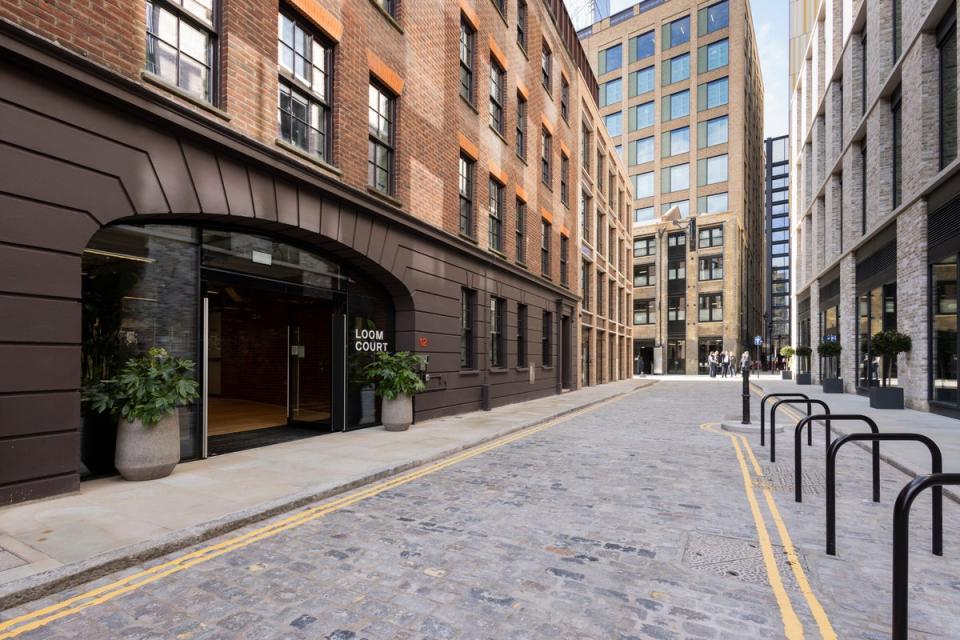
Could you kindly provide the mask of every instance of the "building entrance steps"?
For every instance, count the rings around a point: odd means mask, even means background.
[[[419,422],[404,433],[389,433],[378,427],[332,434],[217,456],[206,460],[181,463],[168,478],[136,484],[114,477],[83,482],[77,493],[0,508],[0,610],[170,552],[266,518],[452,454],[508,434],[655,384],[651,381],[624,380],[502,407]]]
[[[800,390],[812,399],[818,399],[827,403],[834,414],[859,414],[867,416],[876,422],[881,433],[908,432],[927,436],[934,440],[942,451],[944,472],[960,472],[960,420],[932,413],[910,409],[898,410],[870,409],[869,398],[850,393],[836,394],[825,394],[819,385],[799,386],[794,382],[763,378],[752,383],[755,395],[789,392]],[[929,474],[929,451],[913,442],[883,442],[880,447],[881,458],[889,464],[911,476]],[[784,419],[793,426],[806,411],[800,406],[787,410],[783,416],[778,415],[778,421]],[[835,435],[845,435],[863,430],[854,424],[837,423],[831,426]],[[945,495],[960,503],[960,492],[945,489]],[[784,413],[782,406],[778,413]]]

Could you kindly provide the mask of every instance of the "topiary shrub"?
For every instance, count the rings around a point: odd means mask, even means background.
[[[890,369],[897,355],[908,352],[912,349],[912,339],[907,335],[894,330],[880,331],[872,337],[871,344],[871,351],[875,354],[883,355],[883,386],[888,387]]]

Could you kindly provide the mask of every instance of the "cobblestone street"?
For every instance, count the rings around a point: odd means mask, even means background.
[[[510,638],[885,638],[889,635],[892,503],[907,476],[884,464],[881,503],[870,503],[868,454],[852,445],[842,454],[838,490],[838,557],[824,556],[822,427],[812,448],[804,447],[807,488],[803,505],[793,503],[791,428],[777,438],[779,464],[769,465],[756,437],[741,438],[703,426],[738,414],[739,385],[702,379],[664,382],[485,447],[400,478],[409,479],[362,489],[1,614],[0,639],[146,639],[327,638],[331,640],[423,638],[505,639]],[[944,558],[929,555],[929,497],[914,504],[911,568],[911,622],[917,638],[960,638],[960,591],[960,504],[944,501]],[[765,564],[763,538],[773,553]]]

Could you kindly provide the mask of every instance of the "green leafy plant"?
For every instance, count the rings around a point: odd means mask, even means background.
[[[85,386],[82,392],[82,398],[95,411],[114,414],[130,422],[140,421],[146,426],[154,426],[163,418],[181,406],[191,404],[199,395],[197,381],[191,376],[196,364],[187,359],[171,357],[164,348],[150,348],[146,355],[129,359],[114,378],[97,381]]]
[[[883,387],[888,386],[890,370],[897,356],[901,353],[909,352],[912,348],[912,339],[907,335],[894,330],[887,330],[875,334],[871,340],[871,351],[875,354],[884,356],[883,361]]]
[[[822,341],[817,347],[818,354],[822,357],[834,357],[840,355],[842,351],[842,347],[840,343],[835,341]]]
[[[781,348],[779,354],[785,358],[790,358],[796,353],[793,347],[788,345]]]
[[[812,350],[810,346],[801,345],[795,349],[795,355],[799,357],[800,363],[800,367],[801,373],[807,373],[807,364],[809,356],[812,354]]]
[[[407,351],[403,351],[392,354],[385,352],[377,353],[375,359],[364,367],[363,371],[365,379],[376,384],[376,393],[387,400],[392,400],[401,395],[413,395],[424,390],[426,386],[419,372],[426,366],[426,361],[423,357]]]

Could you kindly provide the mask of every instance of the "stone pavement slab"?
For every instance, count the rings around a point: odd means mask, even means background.
[[[180,464],[168,478],[136,484],[114,477],[83,482],[78,493],[0,508],[0,546],[27,560],[26,564],[16,564],[0,552],[0,607],[16,599],[32,596],[57,584],[70,584],[95,574],[160,555],[249,523],[452,453],[502,435],[648,385],[651,381],[626,380],[474,413],[423,421],[404,433],[389,433],[378,427],[349,432],[329,434]]]

